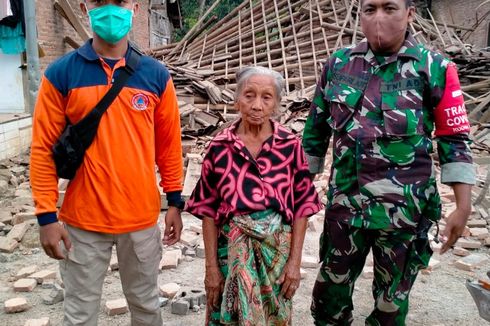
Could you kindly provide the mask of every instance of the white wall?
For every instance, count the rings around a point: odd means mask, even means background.
[[[0,160],[1,160],[16,156],[29,148],[30,146],[32,134],[32,118],[28,114],[23,117],[14,119],[6,122],[0,123]]]
[[[21,59],[20,55],[6,55],[0,52],[0,113],[25,113],[24,94],[23,95],[24,89],[22,77],[22,71],[19,67],[21,66]]]

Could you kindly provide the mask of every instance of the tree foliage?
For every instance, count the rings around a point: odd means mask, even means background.
[[[181,13],[183,18],[183,28],[174,31],[174,39],[178,41],[183,38],[186,33],[198,22],[199,18],[199,1],[193,0],[180,0]],[[216,15],[218,18],[218,20],[224,17],[236,7],[244,0],[221,0],[220,4],[214,9],[212,13],[209,17]],[[205,5],[204,11],[205,13],[208,9],[216,0],[206,0]]]

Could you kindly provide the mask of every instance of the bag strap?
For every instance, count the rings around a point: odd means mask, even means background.
[[[120,71],[113,84],[109,90],[97,104],[94,109],[75,125],[77,131],[83,134],[85,130],[96,129],[103,115],[121,91],[129,78],[136,70],[142,54],[133,47],[131,47],[128,60],[125,66],[118,69]]]

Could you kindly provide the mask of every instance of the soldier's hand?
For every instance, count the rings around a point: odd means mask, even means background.
[[[176,243],[180,240],[181,232],[183,228],[183,225],[181,217],[180,209],[176,208],[177,207],[170,206],[166,214],[165,219],[165,227],[163,241],[163,245],[172,245]]]
[[[462,234],[466,225],[467,220],[471,212],[467,210],[464,210],[456,208],[449,216],[447,220],[446,226],[442,232],[442,236],[443,246],[441,247],[440,254],[443,254],[455,244],[458,239]]]
[[[43,248],[45,252],[49,257],[60,260],[66,258],[61,249],[60,245],[60,241],[63,241],[65,248],[69,251],[71,247],[71,242],[67,231],[62,224],[56,222],[54,223],[48,224],[40,227],[40,241]]]

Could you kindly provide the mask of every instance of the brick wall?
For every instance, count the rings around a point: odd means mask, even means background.
[[[42,72],[52,61],[73,49],[63,41],[64,36],[69,36],[82,45],[82,41],[75,31],[59,13],[54,7],[52,0],[36,0],[36,8],[38,35],[39,42],[45,52],[46,56],[42,58],[40,63]],[[141,48],[146,49],[149,45],[149,0],[139,0],[140,8],[139,14],[134,18],[133,29],[130,33],[130,38],[138,44]],[[82,0],[68,0],[77,15],[84,23],[88,31],[90,31],[86,17],[83,17],[79,5]]]
[[[480,0],[432,0],[432,10],[436,20],[441,21],[444,19],[447,23],[451,23],[467,27],[471,27],[476,23],[475,10],[476,7],[484,1]],[[490,21],[490,17],[486,17],[486,22],[482,23],[464,42],[472,44],[479,48],[487,46],[488,25]],[[479,13],[483,14],[490,9],[490,3],[480,8]]]

